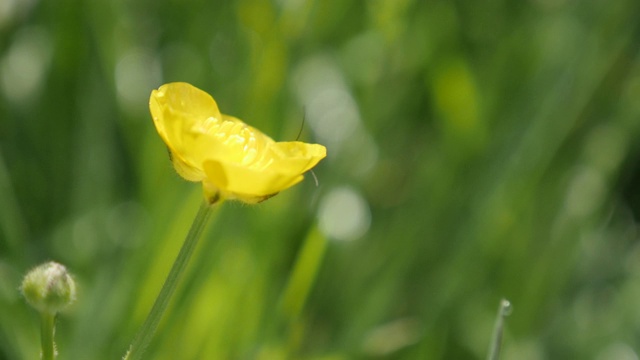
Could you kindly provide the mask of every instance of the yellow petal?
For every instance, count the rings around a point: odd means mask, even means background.
[[[248,166],[260,161],[265,155],[265,151],[273,145],[275,141],[265,134],[234,117],[223,114],[221,122],[213,130],[215,134],[217,149],[212,154],[213,158],[220,159],[226,162],[233,162],[242,164]]]
[[[205,162],[204,169],[207,176],[207,180],[223,193],[223,197],[245,199],[253,197],[260,198],[274,195],[283,190],[294,185],[303,179],[302,173],[291,176],[268,170],[263,170],[247,167],[232,163],[223,163],[213,160]]]
[[[205,158],[211,143],[209,139],[210,135],[208,129],[221,121],[222,117],[215,101],[209,94],[186,83],[169,83],[152,92],[150,100],[150,109],[154,123],[159,134],[171,151],[174,166],[180,175],[191,181],[200,181],[204,176],[201,165]]]
[[[206,199],[216,199],[220,196],[250,202],[259,202],[301,181],[304,173],[313,167],[326,156],[326,148],[321,145],[298,142],[276,142],[268,136],[234,117],[221,114],[215,101],[210,95],[186,83],[171,83],[162,86],[151,93],[150,110],[157,130],[169,149],[175,169],[184,178],[191,181],[202,181]]]
[[[231,195],[235,194],[252,195],[262,197],[275,194],[294,185],[303,179],[302,174],[316,165],[320,160],[326,156],[326,148],[321,145],[298,142],[281,142],[272,144],[258,162],[249,165],[227,161],[223,158],[213,159],[205,162],[204,167],[207,179],[216,187],[222,191]]]
[[[316,144],[311,144],[295,141],[293,142],[279,142],[275,143],[269,148],[274,158],[279,160],[274,162],[268,167],[272,170],[284,173],[291,172],[303,173],[314,167],[321,160],[326,157],[326,147]]]

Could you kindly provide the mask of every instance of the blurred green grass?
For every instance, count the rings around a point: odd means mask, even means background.
[[[499,1],[291,1],[239,0],[222,4],[203,1],[0,1],[0,359],[38,358],[38,317],[20,298],[17,289],[25,271],[47,259],[62,262],[74,273],[79,286],[78,303],[58,320],[56,337],[61,359],[120,359],[151,305],[201,201],[200,186],[182,181],[174,172],[148,115],[149,91],[168,81],[187,81],[213,94],[223,111],[239,117],[280,140],[293,140],[306,116],[302,139],[326,144],[329,156],[317,169],[318,187],[310,176],[301,184],[256,207],[227,203],[217,212],[148,355],[154,359],[480,359],[486,356],[497,305],[502,296],[513,302],[514,312],[507,320],[502,359],[637,359],[640,307],[638,228],[640,209],[640,56],[640,4],[633,0],[580,2],[563,0]]]

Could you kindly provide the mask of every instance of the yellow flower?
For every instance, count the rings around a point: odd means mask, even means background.
[[[168,147],[174,167],[180,176],[190,181],[202,182],[205,196],[210,203],[215,203],[219,198],[236,199],[249,203],[257,203],[277,194],[301,181],[304,173],[312,168],[326,156],[326,148],[322,145],[299,142],[276,142],[268,136],[234,117],[221,114],[215,101],[209,94],[187,83],[168,83],[152,91],[150,99],[150,110],[157,131]]]

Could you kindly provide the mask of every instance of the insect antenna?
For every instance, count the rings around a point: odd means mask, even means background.
[[[301,125],[297,136],[295,141],[297,141],[300,139],[306,120],[306,112],[303,106],[303,116]],[[319,185],[319,181],[317,177],[317,176],[313,170],[309,170],[309,171],[312,175],[314,179],[315,186],[318,187]]]
[[[319,185],[319,181],[314,171],[313,170],[309,170],[312,175],[314,179],[315,185],[317,188]]]
[[[303,131],[306,119],[306,112],[303,106],[303,116],[301,125],[297,136],[295,141],[297,141],[300,139],[302,132]]]

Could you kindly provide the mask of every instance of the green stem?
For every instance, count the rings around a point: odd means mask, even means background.
[[[510,315],[511,311],[511,304],[508,300],[504,299],[500,302],[493,333],[491,345],[487,358],[487,360],[498,360],[500,352],[501,346],[504,323],[504,320],[506,316]]]
[[[54,330],[55,314],[44,311],[41,314],[41,336],[42,358],[44,360],[52,360],[55,358],[54,335]]]
[[[196,247],[198,241],[205,227],[213,206],[206,202],[202,203],[179,253],[151,310],[144,323],[134,339],[124,360],[140,360],[156,331],[163,314],[165,311],[181,277]]]
[[[327,248],[327,239],[316,226],[312,226],[309,231],[298,255],[282,297],[280,305],[280,309],[285,318],[289,338],[288,341],[287,351],[289,355],[287,358],[294,358],[301,342],[304,331],[304,325],[301,319],[301,314],[311,290],[315,282],[322,263],[323,258]]]
[[[307,299],[307,297],[316,279],[326,249],[327,243],[326,238],[314,225],[309,231],[299,252],[285,289],[281,304],[281,309],[291,323],[297,320]]]

